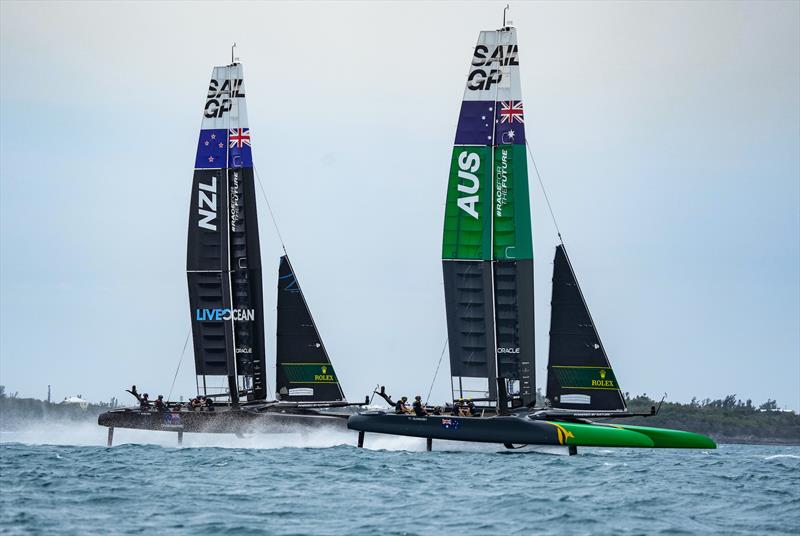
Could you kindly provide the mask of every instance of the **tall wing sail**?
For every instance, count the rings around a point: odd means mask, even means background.
[[[237,403],[241,390],[251,399],[266,399],[266,388],[261,265],[250,136],[247,118],[242,64],[214,67],[208,90],[196,156],[190,208],[187,249],[187,271],[196,371],[207,389],[207,376],[227,376],[229,396]]]
[[[554,262],[547,392],[547,396],[553,407],[574,410],[589,410],[626,411],[626,405],[613,371],[585,301],[563,244],[556,247]]]
[[[497,378],[505,379],[512,406],[529,405],[535,401],[534,384],[533,254],[523,112],[516,29],[508,27],[499,30],[481,32],[471,62],[457,128],[448,183],[442,254],[453,394],[454,398],[467,397],[497,401]]]
[[[313,319],[288,257],[283,255],[280,263],[278,283],[277,335],[276,353],[277,375],[276,383],[277,397],[281,400],[304,401],[339,401],[345,399],[337,377]]]

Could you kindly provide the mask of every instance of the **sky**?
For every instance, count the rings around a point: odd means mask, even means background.
[[[444,203],[452,144],[467,70],[479,31],[499,27],[504,3],[475,2],[265,3],[47,3],[3,1],[0,8],[0,384],[20,396],[45,398],[50,384],[56,399],[79,394],[92,401],[124,400],[131,383],[152,394],[169,392],[190,324],[184,258],[194,152],[211,68],[229,63],[232,42],[244,66],[254,161],[300,282],[348,398],[360,399],[380,383],[396,395],[428,394],[446,338],[440,253]],[[585,297],[623,390],[681,401],[733,395],[759,403],[773,397],[782,406],[800,410],[800,2],[680,2],[512,3],[510,17],[517,28],[527,135]],[[551,273],[556,234],[534,174],[530,173],[535,264],[537,385],[545,383]],[[268,363],[274,363],[276,279],[281,246],[262,197],[258,199],[264,272]],[[172,398],[195,393],[193,358],[187,351],[177,375]],[[430,395],[432,403],[450,399],[446,355]]]

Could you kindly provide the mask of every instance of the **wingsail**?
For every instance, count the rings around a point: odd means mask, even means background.
[[[190,206],[187,246],[187,272],[196,374],[202,377],[204,392],[209,392],[208,376],[227,376],[227,389],[233,403],[238,402],[241,391],[249,398],[266,399],[266,387],[261,264],[250,135],[248,127],[242,64],[214,67],[207,92],[197,150]]]
[[[533,283],[533,253],[524,128],[524,113],[519,72],[518,44],[514,27],[506,27],[499,30],[481,32],[471,62],[456,132],[447,191],[442,254],[453,398],[466,397],[496,403],[499,398],[497,380],[501,378],[513,408],[535,402]]]

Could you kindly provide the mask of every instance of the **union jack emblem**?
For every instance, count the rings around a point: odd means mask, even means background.
[[[500,123],[513,123],[517,121],[520,123],[524,123],[523,104],[521,101],[508,101],[506,102],[501,102],[501,110],[499,111],[501,118]]]
[[[250,134],[249,129],[244,129],[241,128],[237,129],[230,129],[229,138],[229,147],[232,148],[236,147],[241,149],[244,145],[251,146],[250,141]]]

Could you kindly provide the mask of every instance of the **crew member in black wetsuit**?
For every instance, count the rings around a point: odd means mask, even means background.
[[[136,385],[132,385],[131,389],[125,391],[128,392],[132,395],[141,403],[141,398],[138,392],[137,391]]]
[[[149,411],[150,407],[149,396],[146,392],[140,397],[140,410],[143,411]]]
[[[163,400],[163,395],[158,395],[157,399],[154,403],[154,408],[155,406],[156,411],[163,412],[166,408],[166,407]]]
[[[454,416],[459,416],[461,415],[460,411],[462,404],[462,399],[458,399],[454,400],[454,403],[452,407],[452,412],[450,413]]]
[[[210,398],[206,398],[205,401],[205,405],[207,409],[207,411],[215,411],[214,406],[213,400]]]
[[[416,416],[427,416],[428,414],[426,410],[421,401],[421,396],[417,395],[412,405],[413,410]]]
[[[479,416],[479,412],[477,408],[470,398],[466,405],[469,412],[470,416],[476,417]]]
[[[407,397],[403,396],[395,405],[395,414],[404,414],[408,413],[408,409],[406,405]]]

